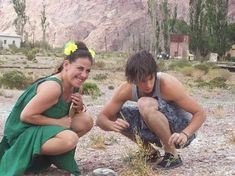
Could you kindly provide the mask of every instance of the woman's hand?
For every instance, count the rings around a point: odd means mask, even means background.
[[[188,140],[188,139],[187,135],[182,132],[180,133],[173,133],[169,139],[168,144],[171,145],[180,145],[182,147],[185,145]]]
[[[58,123],[59,121],[58,125],[63,127],[66,128],[70,128],[71,126],[72,121],[71,117],[67,116],[64,117],[59,119],[58,118]]]
[[[83,102],[82,97],[79,93],[75,93],[71,95],[71,97],[73,104],[73,108],[78,112],[82,110],[83,108]]]
[[[111,129],[116,132],[121,132],[127,128],[129,127],[129,123],[126,121],[122,119],[118,118],[117,120],[112,123],[112,125]]]

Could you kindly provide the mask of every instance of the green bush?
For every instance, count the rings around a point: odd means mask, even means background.
[[[107,79],[107,74],[97,74],[92,78],[95,80],[100,80],[98,81],[103,80]]]
[[[85,82],[82,86],[81,88],[81,92],[82,94],[94,96],[94,97],[99,96],[101,95],[99,87],[94,83],[89,82]]]
[[[171,63],[169,65],[169,69],[172,70],[177,70],[178,68],[182,68],[187,66],[191,66],[192,65],[189,61],[184,59],[179,59],[181,60],[175,60]]]
[[[208,72],[211,67],[209,64],[205,63],[200,63],[202,64],[198,64],[194,66],[194,68],[204,71],[205,74],[208,73]]]
[[[23,72],[15,70],[11,71],[4,73],[0,79],[1,85],[2,86],[12,89],[16,88],[17,89],[25,89],[28,85],[32,83],[32,78],[30,77],[25,76],[25,74]]]
[[[161,59],[157,60],[157,67],[159,70],[160,71],[167,71],[168,70],[166,62],[163,60],[159,60]]]
[[[228,85],[226,83],[226,79],[222,77],[217,77],[213,79],[208,82],[204,81],[198,81],[197,84],[198,87],[207,87],[211,89],[216,88],[222,88],[227,89],[228,87]]]
[[[232,75],[228,70],[224,69],[210,69],[206,75],[205,75],[207,78],[207,80],[212,80],[217,77],[220,77],[226,79],[224,80],[229,80],[229,79],[231,76]]]
[[[114,86],[113,85],[109,85],[108,88],[110,90],[114,90]]]
[[[186,66],[182,68],[179,68],[179,71],[185,75],[188,76],[192,76],[195,70],[193,67],[189,66]]]
[[[105,62],[101,61],[96,61],[98,62],[94,62],[94,67],[97,68],[103,69],[105,66]]]
[[[34,60],[35,62],[36,58],[36,54],[40,51],[39,50],[38,48],[35,48],[31,49],[25,49],[23,50],[23,54],[26,56],[27,60],[33,61]]]
[[[210,81],[209,80],[209,84],[211,88],[215,87],[220,88],[228,88],[227,84],[226,83],[226,79],[222,77],[217,77],[215,78]]]

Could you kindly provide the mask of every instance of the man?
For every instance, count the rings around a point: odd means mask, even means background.
[[[162,160],[156,166],[168,169],[177,167],[183,164],[180,157],[177,153],[176,148],[180,148],[189,145],[191,141],[195,138],[195,132],[198,130],[205,120],[205,115],[202,108],[191,96],[187,94],[182,84],[174,77],[165,73],[158,72],[155,60],[151,54],[146,51],[140,51],[129,58],[126,65],[125,74],[127,81],[121,84],[114,93],[112,98],[104,107],[99,114],[96,122],[103,130],[119,132],[133,139],[133,134],[137,131],[141,138],[146,142],[155,143],[158,147],[163,147],[165,154]],[[136,106],[127,103],[124,105],[128,100],[137,102]],[[121,114],[121,118],[117,114]]]

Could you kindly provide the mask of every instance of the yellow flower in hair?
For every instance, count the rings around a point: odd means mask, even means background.
[[[74,43],[76,42],[70,41],[67,43],[66,44],[64,50],[64,54],[68,56],[69,55],[71,54],[78,49],[77,45]]]
[[[94,58],[96,54],[94,50],[90,49],[88,49],[92,57],[93,58]]]

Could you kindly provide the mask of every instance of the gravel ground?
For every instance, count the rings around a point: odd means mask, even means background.
[[[199,176],[203,175],[224,176],[224,175],[229,176],[235,175],[235,132],[234,128],[235,124],[235,94],[230,92],[218,90],[206,92],[202,90],[193,91],[193,95],[205,109],[207,113],[207,120],[198,132],[198,136],[190,146],[184,149],[179,150],[183,161],[184,165],[173,170],[165,171],[157,170],[155,175],[172,176]],[[95,126],[88,134],[81,138],[77,148],[76,157],[77,162],[81,170],[83,176],[87,176],[92,175],[92,171],[97,168],[106,167],[114,170],[119,174],[125,165],[123,161],[123,156],[127,151],[128,148],[134,148],[137,146],[132,142],[119,134],[112,132],[104,132]],[[0,139],[2,136],[4,123],[16,99],[20,94],[22,92],[16,91],[13,93],[7,93],[8,97],[0,96]],[[84,97],[89,110],[93,115],[94,119],[104,103],[110,96],[113,90],[109,90],[108,88],[103,88],[105,93],[97,99],[93,100],[89,97]],[[91,143],[94,135],[99,136],[103,136],[107,139],[105,149],[93,149]],[[48,171],[38,175],[56,176],[60,175],[65,176],[70,174],[64,171],[59,170],[52,166]],[[33,176],[35,174],[28,174]]]

